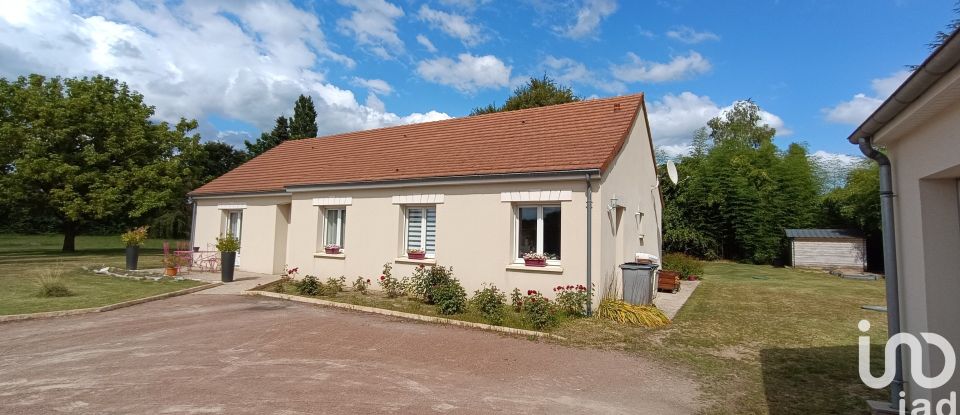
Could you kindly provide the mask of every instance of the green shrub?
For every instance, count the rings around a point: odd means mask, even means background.
[[[240,240],[234,235],[229,233],[222,237],[216,237],[216,249],[221,252],[234,252],[239,251],[240,247]]]
[[[566,286],[560,286],[553,288],[556,295],[556,304],[560,312],[572,317],[583,317],[587,315],[587,302],[589,294],[587,288],[582,285],[568,285]]]
[[[321,283],[317,277],[310,275],[306,275],[302,280],[294,282],[294,285],[297,293],[301,295],[318,296],[325,294],[327,288]]]
[[[392,276],[392,265],[388,263],[384,264],[382,273],[378,281],[381,289],[388,298],[394,298],[402,296],[406,290],[406,286],[405,282],[398,280]]]
[[[696,276],[702,278],[704,270],[703,262],[692,256],[680,253],[666,253],[663,258],[663,269],[665,270],[678,272],[683,280],[690,276]]]
[[[514,288],[510,296],[511,300],[511,304],[514,309],[518,313],[522,311],[523,296],[519,288]]]
[[[332,277],[328,278],[325,285],[328,291],[330,291],[334,294],[344,291],[346,282],[346,277],[342,276],[338,278]]]
[[[449,278],[448,280],[432,287],[431,292],[431,296],[440,314],[448,315],[461,313],[465,311],[467,306],[467,297],[464,289],[457,279],[453,278]]]
[[[416,269],[410,280],[409,290],[411,295],[422,300],[428,304],[435,304],[434,293],[435,288],[446,284],[453,279],[452,274],[452,268],[449,269],[439,265],[432,265],[429,269],[420,264]]]
[[[149,226],[140,226],[140,227],[133,229],[121,234],[121,241],[127,246],[139,246],[143,245],[147,238],[148,234]]]
[[[522,310],[524,318],[537,329],[542,329],[549,328],[557,324],[559,319],[557,308],[550,300],[544,297],[538,292],[534,290],[529,290],[522,303]]]
[[[371,282],[370,279],[366,279],[359,275],[356,280],[353,282],[352,286],[353,290],[362,294],[365,295],[367,294],[367,289]]]
[[[474,309],[476,309],[487,322],[494,325],[499,325],[503,322],[507,309],[505,293],[497,289],[495,285],[491,284],[490,286],[485,286],[482,290],[477,290],[470,302]]]
[[[54,271],[54,272],[45,273],[39,277],[37,281],[39,287],[37,296],[42,298],[61,297],[67,297],[75,295],[66,285],[59,272]]]

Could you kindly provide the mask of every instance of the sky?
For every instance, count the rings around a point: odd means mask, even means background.
[[[551,76],[585,99],[644,92],[655,145],[671,154],[683,154],[695,130],[739,100],[751,99],[762,108],[763,121],[777,129],[776,144],[806,143],[811,154],[840,163],[850,162],[860,152],[844,140],[909,74],[906,66],[921,63],[931,51],[927,45],[953,17],[953,0],[801,0],[779,1],[607,0],[427,0],[214,0],[194,1],[0,0],[0,76],[10,79],[31,73],[69,77],[102,74],[122,80],[144,95],[147,103],[156,107],[156,120],[176,122],[181,116],[199,120],[201,138],[237,144],[271,129],[278,115],[291,116],[294,101],[299,94],[311,95],[317,107],[319,135],[465,116],[477,106],[500,102],[530,77]]]

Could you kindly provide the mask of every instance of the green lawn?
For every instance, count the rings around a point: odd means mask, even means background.
[[[886,334],[886,314],[859,309],[861,305],[884,305],[883,281],[848,281],[823,273],[728,263],[711,263],[706,265],[705,278],[670,326],[657,330],[630,328],[591,319],[572,320],[555,332],[573,345],[622,350],[663,361],[691,374],[703,387],[709,408],[704,412],[714,414],[830,414],[867,413],[865,399],[886,399],[886,392],[868,389],[859,379],[857,368],[857,321],[867,318],[872,324],[874,368],[882,367],[882,344]]]
[[[77,252],[69,254],[61,253],[62,235],[18,235],[2,234],[0,238],[0,315],[18,314],[95,307],[165,293],[199,285],[196,281],[142,281],[97,275],[82,270],[82,266],[124,266],[124,249],[118,236],[79,236],[76,242]],[[37,278],[43,273],[59,272],[68,287],[76,295],[59,298],[42,298],[35,296],[38,289]],[[159,268],[162,254],[162,240],[149,240],[141,251],[140,268]]]

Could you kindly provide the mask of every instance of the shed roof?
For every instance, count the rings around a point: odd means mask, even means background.
[[[545,173],[586,170],[604,170],[620,150],[643,105],[643,94],[616,97],[475,116],[347,133],[317,138],[287,141],[199,188],[191,192],[192,196],[283,191],[290,186],[323,185],[518,173]]]
[[[856,230],[850,229],[787,229],[785,230],[787,238],[823,238],[854,239],[862,239],[863,237],[862,233]]]

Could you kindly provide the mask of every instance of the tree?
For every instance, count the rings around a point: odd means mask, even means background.
[[[741,141],[751,145],[755,148],[759,148],[763,144],[771,141],[776,133],[775,129],[766,124],[762,124],[759,107],[750,100],[736,102],[733,107],[722,116],[711,119],[707,124],[711,131],[710,136],[715,143],[733,140]]]
[[[300,95],[295,103],[294,110],[294,114],[290,121],[289,134],[291,139],[312,138],[317,137],[318,127],[316,122],[317,114],[311,97]]]
[[[7,206],[15,206],[28,214],[56,218],[64,235],[63,252],[75,251],[75,238],[87,223],[115,220],[128,220],[148,217],[169,204],[183,185],[181,156],[196,153],[199,137],[186,135],[198,124],[183,119],[173,128],[167,123],[150,121],[155,109],[143,103],[143,96],[117,80],[101,76],[63,79],[31,75],[12,82],[0,78],[0,137],[9,145],[2,150],[4,167],[0,180]]]
[[[255,157],[278,145],[284,141],[290,139],[290,129],[288,125],[288,119],[283,116],[279,116],[276,121],[274,129],[269,133],[262,133],[260,138],[252,143],[246,140],[244,142],[249,159]]]
[[[580,97],[574,95],[571,88],[558,84],[544,74],[543,78],[530,78],[526,84],[515,89],[513,93],[506,101],[502,107],[491,104],[484,107],[479,107],[472,109],[470,116],[483,114],[539,107],[581,101]]]
[[[823,210],[824,214],[822,220],[826,225],[836,227],[850,227],[860,229],[868,237],[880,235],[881,231],[881,221],[879,187],[879,165],[869,160],[860,163],[848,173],[844,187],[834,189],[825,195],[823,199]]]
[[[236,168],[246,160],[246,155],[241,151],[226,143],[220,142],[207,142],[202,145],[201,172],[199,185],[202,185]]]

